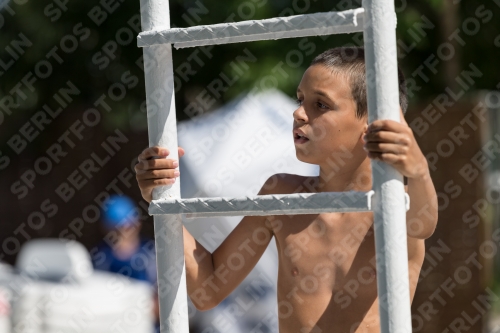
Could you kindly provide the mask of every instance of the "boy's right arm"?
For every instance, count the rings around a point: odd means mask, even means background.
[[[201,310],[207,310],[213,308],[229,295],[243,280],[255,266],[267,247],[273,235],[272,229],[267,216],[246,216],[242,220],[215,251],[211,253],[207,250],[183,227],[184,235],[184,248],[188,294],[196,307]],[[156,157],[168,157],[168,150],[157,147],[149,147],[139,155],[139,163],[135,166],[137,180],[143,197],[147,201],[151,201],[151,193],[154,187],[173,183],[175,165],[173,159],[152,159]],[[270,185],[265,183],[258,195],[270,194]],[[184,150],[179,147],[179,157],[184,156]]]

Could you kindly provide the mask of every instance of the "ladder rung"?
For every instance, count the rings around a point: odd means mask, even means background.
[[[258,20],[254,20],[238,22],[196,26],[187,28],[174,28],[163,30],[146,31],[139,34],[137,40],[138,46],[142,47],[160,44],[171,43],[177,48],[192,47],[196,46],[222,44],[297,37],[327,35],[345,33],[362,32],[363,28],[364,8],[358,8],[340,12],[331,12],[299,15]]]
[[[188,214],[188,217],[242,216],[257,215],[282,215],[311,214],[327,212],[366,212],[371,211],[371,198],[374,191],[364,192],[351,191],[349,192],[335,192],[303,193],[272,195],[263,195],[251,197],[241,197],[233,198],[219,197],[211,198],[165,199],[153,200],[150,205],[149,212],[152,215],[161,215]]]

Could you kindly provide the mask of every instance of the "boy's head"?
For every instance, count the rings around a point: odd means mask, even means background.
[[[358,47],[339,47],[330,49],[320,54],[313,59],[311,66],[316,65],[322,65],[331,70],[333,74],[344,75],[349,81],[353,99],[355,100],[357,108],[356,112],[356,116],[361,118],[367,114],[366,73],[364,55],[364,48]],[[406,113],[408,103],[405,79],[402,71],[398,67],[399,87],[399,100],[402,111]]]
[[[297,158],[303,162],[320,165],[345,155],[352,155],[347,159],[343,159],[342,164],[344,168],[351,169],[366,160],[367,155],[363,148],[363,135],[368,128],[364,52],[363,48],[351,47],[329,49],[317,56],[304,74],[297,88],[297,97],[298,107],[294,112],[294,128],[293,132]],[[401,110],[405,113],[407,106],[407,101],[404,77],[399,70],[400,88],[400,100]]]

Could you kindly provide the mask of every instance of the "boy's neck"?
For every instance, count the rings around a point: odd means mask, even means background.
[[[370,158],[365,158],[362,162],[357,164],[358,165],[347,164],[339,168],[336,165],[333,169],[328,163],[318,165],[320,166],[319,183],[317,187],[317,192],[333,192],[356,191],[369,191],[372,187]]]

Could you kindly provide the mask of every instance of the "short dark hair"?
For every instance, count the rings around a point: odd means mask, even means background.
[[[361,118],[367,114],[366,72],[364,54],[364,48],[360,47],[338,47],[327,50],[314,58],[310,66],[320,64],[340,74],[346,75],[350,82],[352,95],[357,105],[356,116]],[[399,92],[399,102],[403,113],[406,113],[408,102],[406,83],[404,76],[400,68],[398,66]]]

